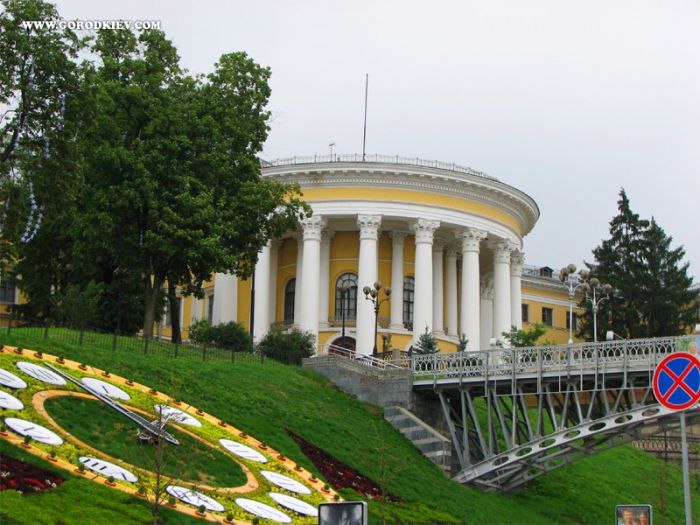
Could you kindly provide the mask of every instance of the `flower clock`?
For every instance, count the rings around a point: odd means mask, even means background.
[[[0,437],[73,473],[121,491],[152,500],[156,497],[174,509],[209,521],[242,524],[254,522],[262,524],[285,523],[316,524],[319,503],[337,500],[339,496],[310,473],[268,446],[216,417],[146,386],[92,367],[46,354],[6,346],[0,349]]]

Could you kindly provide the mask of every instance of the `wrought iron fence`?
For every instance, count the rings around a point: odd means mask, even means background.
[[[189,342],[175,344],[167,340],[156,338],[147,339],[137,335],[117,331],[109,332],[91,327],[71,327],[46,319],[42,320],[32,319],[18,319],[3,313],[0,317],[0,344],[24,345],[28,347],[37,341],[44,340],[67,343],[90,348],[100,351],[125,351],[178,359],[194,359],[204,361],[212,360],[238,362],[253,362],[264,363],[265,356],[258,352],[243,352],[211,345],[200,345]]]
[[[411,363],[415,375],[419,377],[429,377],[433,379],[510,376],[516,374],[547,375],[562,375],[602,373],[616,371],[652,371],[663,357],[673,352],[687,349],[692,337],[688,336],[627,340],[593,343],[580,343],[569,345],[539,346],[532,347],[435,354],[429,355],[414,355]]]

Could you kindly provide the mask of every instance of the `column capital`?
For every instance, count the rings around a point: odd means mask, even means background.
[[[491,300],[494,299],[494,280],[492,276],[487,277],[480,278],[480,282],[481,296],[482,298]]]
[[[457,247],[453,244],[455,243],[448,243],[445,248],[445,256],[448,257],[457,257],[458,252]]]
[[[407,232],[403,231],[397,231],[399,230],[395,231],[391,231],[389,234],[392,239],[392,244],[404,244],[406,236],[407,236]]]
[[[457,240],[461,242],[461,249],[462,253],[470,252],[474,252],[478,253],[480,249],[480,242],[487,237],[487,232],[485,231],[473,228],[468,228],[463,231],[456,234]]]
[[[440,221],[433,221],[425,219],[418,219],[411,227],[415,234],[415,243],[418,244],[424,243],[432,245],[434,233],[440,225]]]
[[[275,238],[270,240],[270,247],[273,249],[278,249],[283,244],[283,240],[278,238]]]
[[[447,241],[443,238],[439,237],[434,239],[433,244],[433,252],[435,253],[444,251],[447,244]]]
[[[323,229],[324,229],[327,223],[321,216],[316,215],[300,220],[303,231],[303,241],[311,240],[320,241]]]
[[[499,263],[510,264],[511,260],[511,253],[518,247],[512,241],[505,239],[493,239],[488,242],[488,247],[494,252],[494,262]]]
[[[357,223],[360,230],[360,240],[366,239],[375,241],[378,240],[378,232],[381,225],[381,215],[374,215],[358,214],[357,219]]]
[[[510,267],[511,275],[519,278],[522,274],[524,261],[524,253],[515,249],[511,254],[510,259]]]
[[[330,243],[335,234],[335,231],[325,229],[325,230],[322,231],[321,238],[321,243],[323,244]]]

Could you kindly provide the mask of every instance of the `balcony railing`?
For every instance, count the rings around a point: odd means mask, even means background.
[[[325,155],[297,156],[272,160],[273,161],[260,160],[262,168],[302,164],[332,163],[339,162],[360,162],[369,163],[398,164],[435,168],[465,174],[490,180],[496,181],[499,179],[468,167],[461,166],[454,163],[448,163],[435,160],[429,160],[416,157],[406,157],[395,155],[383,155],[377,154],[367,155],[357,154],[339,154]]]

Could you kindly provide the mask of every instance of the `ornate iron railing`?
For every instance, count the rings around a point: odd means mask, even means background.
[[[687,349],[692,338],[688,336],[646,339],[627,340],[593,343],[578,343],[570,345],[540,346],[532,347],[423,355],[414,356],[411,363],[413,371],[417,379],[477,378],[519,375],[529,375],[538,376],[604,373],[608,372],[647,371],[651,373],[660,360],[666,355],[673,352]]]
[[[468,167],[461,166],[454,163],[448,163],[435,160],[429,160],[416,157],[406,157],[395,155],[388,155],[374,154],[370,155],[356,154],[333,154],[327,155],[297,156],[266,161],[261,159],[260,162],[262,168],[291,165],[324,163],[347,162],[381,163],[388,164],[400,164],[434,168],[461,173],[496,181],[499,179]]]
[[[324,346],[321,355],[326,356],[338,356],[350,359],[366,367],[384,370],[389,369],[400,369],[401,367],[386,360],[369,355],[359,354],[352,350],[329,344]]]

